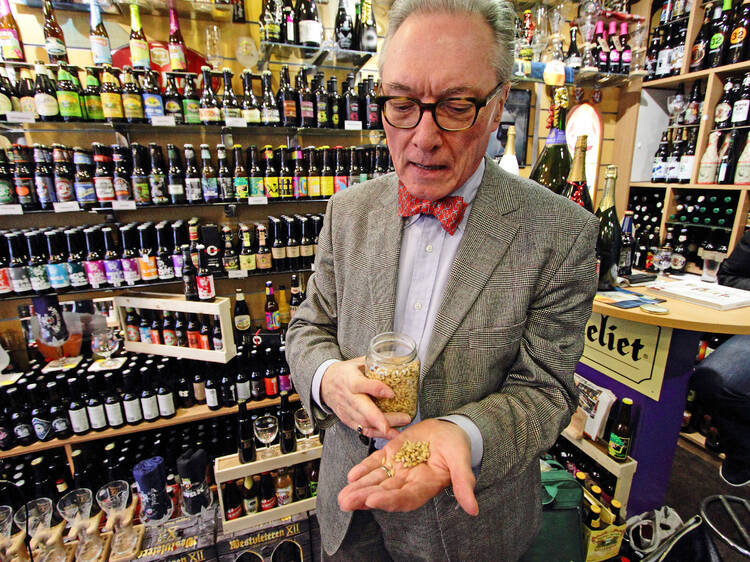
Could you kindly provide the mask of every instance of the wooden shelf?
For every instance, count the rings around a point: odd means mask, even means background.
[[[643,88],[661,88],[677,86],[685,82],[689,82],[706,77],[713,74],[719,75],[750,70],[750,60],[734,64],[683,74],[668,77],[650,81],[643,81]]]
[[[301,500],[279,507],[273,508],[269,510],[255,513],[230,521],[224,521],[223,516],[224,511],[222,506],[222,525],[224,533],[232,533],[265,524],[301,513],[314,510],[316,506],[316,497]]]
[[[670,183],[630,182],[630,187],[645,188],[662,188],[671,187],[674,189],[685,189],[708,190],[717,190],[740,191],[750,189],[750,186],[746,185],[726,184],[709,184],[687,183]]]
[[[281,454],[278,444],[269,448],[273,455],[267,458],[262,458],[250,463],[242,464],[237,454],[227,455],[214,460],[214,471],[216,483],[220,483],[235,480],[249,476],[318,459],[322,456],[323,445],[315,438],[316,445],[308,449],[299,449],[293,453]],[[259,457],[264,449],[259,447],[258,452]]]
[[[129,425],[116,429],[108,429],[98,432],[93,431],[83,436],[73,436],[65,440],[55,439],[44,442],[38,442],[26,447],[17,446],[7,451],[0,451],[0,459],[29,454],[60,447],[71,446],[91,441],[106,439],[112,439],[133,433],[162,429],[168,427],[214,418],[236,413],[237,407],[229,407],[211,410],[205,405],[197,405],[188,409],[179,409],[174,417],[169,419],[160,419],[150,423],[146,422],[136,425]],[[258,401],[248,402],[248,410],[254,410],[280,404],[280,398],[275,398]],[[290,395],[290,401],[300,400],[297,394]]]

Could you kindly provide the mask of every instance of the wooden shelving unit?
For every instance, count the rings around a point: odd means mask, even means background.
[[[670,89],[681,84],[689,83],[697,79],[702,79],[714,75],[723,75],[750,70],[750,61],[744,61],[739,63],[713,68],[706,69],[699,71],[686,73],[650,81],[643,81],[642,88],[656,88],[665,87]]]

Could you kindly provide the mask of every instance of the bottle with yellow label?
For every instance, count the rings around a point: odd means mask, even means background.
[[[64,121],[68,122],[73,121],[79,121],[83,118],[82,114],[79,95],[68,67],[64,63],[60,63],[58,68],[56,96],[59,108],[60,115]]]
[[[100,95],[104,117],[111,123],[122,122],[124,113],[123,111],[122,96],[119,81],[115,75],[110,65],[104,65],[102,73]]]
[[[321,195],[324,197],[331,197],[334,193],[334,172],[331,163],[333,159],[333,155],[332,150],[327,145],[319,148],[320,157]]]
[[[307,193],[310,198],[320,198],[322,193],[321,188],[321,179],[320,170],[318,166],[315,147],[310,147],[304,148],[304,156],[307,166]]]
[[[256,270],[256,256],[252,246],[252,236],[251,227],[247,225],[241,225],[240,232],[242,246],[239,256],[239,260],[240,270],[245,271],[252,271]]]
[[[265,165],[264,184],[265,190],[265,194],[268,199],[279,199],[280,197],[279,179],[278,172],[274,162],[274,154],[271,145],[265,145],[263,149]]]
[[[124,116],[128,123],[142,123],[146,121],[144,111],[142,99],[142,90],[132,71],[131,67],[126,65],[123,69],[121,76],[122,86],[122,100]]]
[[[150,68],[150,56],[148,42],[142,27],[139,11],[139,6],[135,3],[130,3],[131,27],[129,42],[131,63],[133,67],[146,68]]]
[[[103,121],[104,117],[100,93],[100,84],[97,75],[98,69],[95,67],[87,67],[86,72],[86,87],[83,92],[84,101],[86,109],[87,119],[94,121]]]

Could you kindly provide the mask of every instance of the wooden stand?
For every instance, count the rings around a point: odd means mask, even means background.
[[[145,530],[144,525],[137,525],[133,527],[138,537],[135,547],[128,553],[119,556],[109,555],[109,562],[127,562],[136,558],[141,549]],[[110,551],[111,549],[111,542],[114,536],[112,531],[105,534],[107,534],[110,538]]]

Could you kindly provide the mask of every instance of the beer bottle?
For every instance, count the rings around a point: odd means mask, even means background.
[[[347,185],[351,186],[360,182],[360,174],[359,155],[356,147],[353,146],[348,148],[348,157],[349,165]]]
[[[17,201],[21,204],[24,211],[37,210],[40,208],[35,188],[32,166],[32,154],[29,147],[17,144],[13,144],[14,174],[14,184]]]
[[[145,147],[134,141],[131,145],[132,160],[131,177],[131,183],[134,198],[137,206],[147,205],[151,204],[150,188],[148,174],[146,167]]]
[[[151,122],[154,117],[164,115],[164,104],[159,85],[159,79],[157,73],[152,70],[147,70],[145,74],[142,93],[144,110],[147,119]]]
[[[325,89],[324,78],[323,73],[317,73],[311,88],[313,92],[314,100],[315,121],[317,128],[327,128],[331,127],[328,110],[328,95]]]
[[[177,205],[187,203],[182,166],[179,152],[174,144],[167,144],[168,167],[167,176],[167,188],[171,204]]]
[[[285,239],[282,233],[281,222],[278,218],[268,216],[269,232],[272,240],[271,245],[271,251],[274,271],[286,271],[288,268]]]
[[[330,148],[325,146],[319,148],[321,167],[320,166],[321,186],[321,195],[324,197],[329,197],[334,194],[335,184],[334,172],[331,166],[332,156],[332,152]]]
[[[380,115],[379,107],[376,101],[376,93],[374,87],[374,80],[372,76],[368,76],[367,80],[364,87],[364,93],[361,107],[364,114],[362,117],[364,128],[369,130],[382,128],[380,120]]]
[[[129,158],[127,152],[127,147],[114,144],[110,147],[112,152],[113,166],[113,182],[116,200],[120,201],[131,200],[131,184],[130,171],[128,165]]]
[[[747,50],[748,40],[748,29],[750,26],[750,0],[744,0],[734,20],[729,38],[728,55],[726,63],[731,64],[738,63],[747,59],[748,49]]]
[[[20,111],[34,115],[36,115],[36,109],[34,101],[34,82],[32,78],[30,69],[26,68],[22,68],[20,71],[20,80],[18,86],[18,94]]]
[[[316,127],[316,122],[314,105],[315,97],[308,86],[307,77],[307,70],[303,68],[297,73],[295,86],[297,95],[296,97],[298,121],[300,127]]]
[[[260,169],[257,148],[254,144],[247,148],[247,169],[249,189],[249,197],[265,197],[264,174]]]
[[[233,147],[234,168],[233,177],[233,188],[238,201],[246,203],[249,196],[249,184],[246,170],[242,161],[242,146],[236,143]]]
[[[185,124],[199,124],[201,121],[199,101],[197,94],[197,90],[194,81],[195,75],[191,73],[185,77],[185,83],[182,95],[182,104]]]
[[[35,72],[36,76],[34,94],[34,99],[36,110],[40,120],[45,121],[57,121],[60,119],[59,114],[59,108],[56,96],[56,92],[52,84],[48,69],[44,65],[41,61],[36,61],[35,66]]]
[[[15,295],[25,295],[32,292],[32,287],[28,269],[23,248],[23,240],[19,232],[13,232],[5,234],[5,240],[7,244],[8,254],[8,275],[12,289]]]
[[[300,249],[298,231],[296,220],[291,217],[284,216],[283,218],[286,225],[286,246],[287,268],[291,270],[296,270],[300,269]]]
[[[57,201],[65,202],[74,201],[75,197],[73,190],[73,171],[67,156],[67,150],[63,145],[57,144],[53,144],[53,175],[54,187]],[[0,165],[4,165],[4,151],[0,151]]]
[[[281,6],[279,0],[263,0],[262,5],[262,11],[259,19],[260,25],[261,38],[266,41],[278,42],[281,41]]]
[[[304,158],[306,165],[306,180],[307,196],[311,198],[317,198],[321,197],[321,182],[320,171],[317,166],[316,151],[315,147],[306,147],[303,151]]]
[[[293,195],[295,199],[302,199],[307,198],[308,194],[307,183],[307,174],[304,165],[302,150],[298,147],[294,147],[292,150],[292,185]]]
[[[203,77],[203,89],[200,101],[200,110],[199,108],[200,121],[205,125],[210,125],[219,124],[221,118],[218,101],[212,87],[211,69],[207,66],[202,66],[201,69]]]
[[[298,216],[297,219],[300,225],[300,269],[309,269],[312,267],[314,260],[314,247],[311,229],[312,229],[312,222],[306,217]]]
[[[186,226],[183,220],[179,219],[171,224],[173,239],[172,264],[175,278],[182,276],[183,262],[182,245],[187,243],[187,233]]]
[[[63,235],[63,231],[58,230],[44,232],[45,236],[48,253],[49,258],[46,265],[47,272],[52,289],[57,292],[66,291],[70,286],[70,280],[67,265],[67,256],[65,250]]]
[[[167,82],[164,94],[164,106],[165,114],[169,116],[173,116],[176,125],[184,124],[185,120],[183,109],[183,100],[176,85],[176,77],[171,74],[167,76]]]
[[[327,110],[331,128],[343,128],[343,120],[340,115],[341,101],[340,95],[338,93],[337,80],[335,75],[328,80],[328,89],[327,93],[328,99]]]
[[[627,460],[631,444],[632,437],[631,418],[631,411],[633,403],[632,399],[623,397],[617,419],[617,423],[610,432],[608,450],[609,456],[618,462],[622,463]]]
[[[185,186],[186,198],[188,203],[199,203],[203,201],[203,192],[201,182],[201,177],[198,171],[194,149],[192,144],[184,144],[185,158]]]
[[[21,37],[20,30],[12,13],[8,0],[0,0],[0,50],[2,54],[2,60],[9,62],[25,62],[25,56],[24,52],[23,41]]]
[[[66,240],[68,260],[67,262],[68,276],[70,280],[71,287],[75,289],[80,289],[88,286],[88,281],[83,264],[83,244],[81,231],[76,229],[69,229],[64,231]]]
[[[203,193],[203,198],[204,202],[209,203],[220,200],[220,194],[218,190],[218,186],[216,172],[212,164],[210,149],[208,144],[200,144],[202,165],[201,178],[201,185]]]
[[[51,286],[46,266],[47,258],[43,242],[40,231],[25,232],[28,260],[28,274],[32,289],[37,294],[44,294],[51,291]]]
[[[247,413],[246,401],[239,401],[238,428],[237,434],[238,436],[238,454],[240,463],[248,463],[256,461],[255,435],[254,437],[252,422]],[[252,476],[245,478],[245,489],[252,488]],[[255,510],[247,512],[250,513],[257,511],[257,497],[256,495]],[[248,489],[245,496],[252,497]],[[247,480],[249,477],[251,485],[247,487]],[[249,501],[244,501],[245,506],[248,506]]]
[[[74,147],[74,157],[75,173],[73,185],[75,193],[75,197],[81,207],[88,208],[93,207],[97,202],[96,193],[94,187],[92,171],[93,167],[93,161],[91,154],[78,147]]]
[[[335,150],[334,186],[334,192],[337,193],[347,188],[349,179],[347,167],[344,161],[343,147],[336,145]]]
[[[221,328],[220,320],[218,315],[214,315],[213,319],[212,340],[213,350],[223,350],[223,338]],[[231,403],[227,402],[223,405],[228,406],[235,406],[234,389],[234,385],[229,382],[228,386],[231,391],[225,395],[231,396]],[[224,386],[224,378],[222,378],[222,386]],[[227,379],[231,382],[231,379]]]
[[[149,143],[149,149],[151,164],[151,169],[149,175],[149,184],[151,199],[154,205],[161,205],[169,203],[169,198],[167,197],[166,180],[166,173],[164,167],[163,156],[161,146],[155,143]]]
[[[199,301],[196,277],[197,272],[190,254],[189,246],[186,244],[181,247],[183,264],[182,271],[182,276],[184,287],[184,294],[187,301]],[[191,323],[194,323],[194,315],[190,314],[187,330],[188,340],[190,347],[193,347],[191,337]]]
[[[154,237],[154,229],[152,223],[145,223],[137,227],[140,241],[140,256],[138,260],[140,274],[142,281],[147,282],[156,281],[158,278],[158,270],[156,262],[156,247]]]
[[[98,203],[109,203],[115,200],[112,159],[111,150],[108,146],[98,143],[93,143],[95,168],[93,182]]]
[[[280,392],[281,400],[279,422],[279,434],[280,450],[283,455],[297,450],[297,445],[295,427],[294,413],[289,403],[288,392]]]
[[[222,120],[226,123],[228,118],[239,118],[241,115],[240,107],[232,88],[232,80],[233,74],[229,68],[226,67],[222,69],[224,89],[222,98],[221,113]]]
[[[295,91],[291,87],[289,75],[289,66],[282,66],[279,89],[276,97],[277,105],[280,117],[280,125],[284,127],[295,127],[299,126],[299,116],[297,112],[297,104]]]
[[[224,242],[224,251],[222,255],[222,265],[224,270],[228,272],[231,271],[239,271],[240,268],[238,255],[234,247],[232,229],[227,225],[222,226],[222,235]]]
[[[730,40],[730,23],[732,12],[732,0],[724,0],[721,8],[717,5],[714,11],[714,18],[712,24],[712,31],[709,43],[707,68],[714,68],[725,64]]]
[[[237,335],[236,339],[240,344],[249,343],[251,323],[251,317],[242,289],[236,288],[236,296],[233,314],[234,318],[234,325]]]
[[[119,82],[113,71],[112,66],[104,65],[102,73],[102,80],[100,94],[103,112],[106,119],[111,123],[121,122],[123,119],[123,107],[122,96]]]
[[[290,319],[293,318],[299,307],[303,301],[300,287],[298,275],[294,273],[291,277],[291,281],[290,292],[291,293],[289,305]]]
[[[281,43],[294,44],[298,43],[298,39],[296,31],[296,22],[293,3],[292,0],[283,0],[281,10]]]
[[[172,262],[170,243],[170,233],[167,229],[168,224],[164,221],[156,225],[157,246],[156,261],[159,280],[165,281],[174,279],[174,270]]]
[[[265,317],[266,329],[270,331],[276,331],[280,329],[280,325],[278,305],[274,296],[273,285],[272,281],[265,281],[266,290]]]
[[[188,222],[189,245],[192,262],[197,269],[199,266],[199,252],[198,248],[199,242],[199,219],[196,217],[192,217]]]
[[[286,146],[282,145],[276,150],[277,157],[276,159],[279,164],[279,181],[280,195],[281,199],[290,199],[294,197],[294,193],[292,175],[292,171],[288,163],[289,152]]]
[[[199,260],[199,267],[196,276],[196,281],[198,292],[198,297],[200,301],[207,302],[213,301],[215,297],[215,289],[214,278],[208,265],[208,257],[205,248],[202,244],[198,244]]]
[[[187,69],[186,54],[186,48],[184,40],[181,33],[177,11],[173,2],[169,2],[170,29],[169,33],[168,46],[170,67],[172,71],[183,71]]]
[[[138,5],[134,3],[130,5],[131,26],[129,42],[131,63],[133,67],[141,68],[150,69],[150,56],[148,42],[142,27]]]
[[[105,119],[100,93],[100,84],[97,75],[98,69],[87,66],[86,73],[86,87],[83,92],[84,100],[86,111],[87,119],[93,121],[102,121]]]
[[[103,242],[101,229],[93,228],[85,228],[83,231],[86,243],[87,252],[84,267],[88,282],[93,289],[98,289],[107,285],[106,276],[106,272],[103,259]]]
[[[53,203],[56,199],[55,194],[52,173],[45,156],[45,149],[42,145],[34,144],[33,149],[33,153],[35,164],[34,177],[37,199],[42,210],[51,210],[53,207]]]
[[[301,45],[312,48],[320,48],[323,38],[323,27],[321,23],[316,0],[297,0],[295,17],[298,23],[299,33],[298,41]],[[309,48],[307,52],[313,52]]]
[[[16,197],[14,184],[11,175],[8,163],[7,155],[5,149],[0,149],[0,204],[12,204],[16,203]],[[71,193],[65,201],[73,200]],[[2,241],[0,238],[0,251],[2,247]]]
[[[280,126],[280,112],[273,95],[271,87],[271,71],[264,71],[262,75],[262,96],[260,104],[261,122],[263,126]]]
[[[339,0],[338,8],[335,23],[335,40],[339,49],[349,50],[354,49],[354,32],[352,19],[347,9],[347,3],[343,0]]]
[[[252,72],[248,69],[244,69],[242,73],[243,91],[243,97],[241,107],[241,114],[244,120],[250,125],[259,125],[261,122],[260,105],[253,91],[252,82]]]
[[[252,271],[256,270],[256,255],[252,246],[252,236],[251,227],[247,225],[241,225],[240,229],[241,243],[241,250],[239,256],[239,266],[241,271]]]
[[[228,167],[226,148],[224,144],[217,144],[217,183],[221,201],[232,202],[236,201],[236,194],[234,186],[234,178]]]
[[[43,30],[45,39],[45,49],[48,55],[50,64],[54,65],[62,63],[68,64],[68,58],[63,31],[58,23],[53,9],[51,0],[42,0],[42,8],[44,20]]]
[[[93,63],[96,66],[112,64],[112,60],[109,36],[103,23],[100,6],[97,0],[90,0],[89,4],[90,12],[90,24],[89,37]]]
[[[280,195],[279,174],[274,162],[274,153],[270,144],[263,147],[265,169],[264,174],[264,182],[265,194],[268,199],[279,199]]]
[[[105,273],[107,281],[112,287],[120,287],[124,281],[124,274],[120,258],[120,254],[115,243],[113,228],[107,226],[102,228],[104,236],[104,261]]]
[[[258,270],[270,270],[272,267],[272,259],[271,250],[267,247],[266,236],[266,227],[261,224],[257,224],[257,235],[258,243],[256,251],[256,265]]]
[[[342,87],[341,106],[341,110],[340,112],[345,120],[354,121],[361,121],[359,102],[359,98],[354,89],[354,75],[349,73],[345,82]]]

